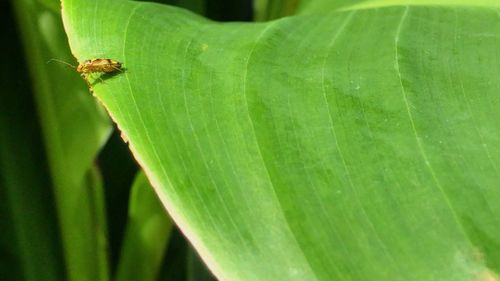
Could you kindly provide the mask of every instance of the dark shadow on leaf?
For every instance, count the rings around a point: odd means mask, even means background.
[[[93,81],[90,83],[89,83],[92,87],[100,83],[105,83],[107,79],[108,80],[109,80],[116,76],[123,74],[128,69],[124,68],[119,69],[121,70],[117,70],[113,72],[103,73],[102,73],[97,76],[98,75],[93,76],[89,76]]]

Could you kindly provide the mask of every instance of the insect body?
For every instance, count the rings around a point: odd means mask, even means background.
[[[80,64],[76,67],[76,71],[79,72],[86,82],[90,90],[92,91],[92,85],[88,79],[91,74],[96,73],[112,73],[116,71],[122,72],[122,64],[116,60],[110,59],[104,59],[98,58],[100,59],[95,59],[87,60]],[[99,77],[97,78],[102,81],[104,81]]]
[[[87,60],[77,66],[76,70],[83,75],[87,75],[93,73],[111,73],[117,71],[122,71],[122,64],[119,62],[115,60],[109,59],[94,59],[90,60]]]
[[[95,59],[87,60],[80,64],[76,67],[66,62],[56,59],[52,59],[48,61],[56,61],[67,65],[71,67],[76,69],[77,72],[79,72],[86,82],[92,92],[92,85],[89,81],[88,77],[95,73],[113,73],[117,71],[123,72],[123,67],[122,63],[112,59],[99,58]],[[96,77],[102,81],[101,77]]]

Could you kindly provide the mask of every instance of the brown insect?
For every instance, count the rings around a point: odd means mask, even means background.
[[[90,88],[92,86],[88,80],[90,75],[96,73],[112,73],[118,71],[123,72],[122,63],[112,59],[99,58],[95,59],[86,60],[82,63],[81,63],[76,67],[66,62],[59,60],[55,59],[51,59],[49,62],[53,60],[58,62],[63,63],[77,70],[85,80]],[[99,76],[98,78],[103,81]]]
[[[76,71],[80,73],[83,77],[87,78],[89,74],[96,73],[111,73],[117,71],[122,71],[122,64],[116,60],[108,59],[90,59],[92,60],[87,60],[80,64],[76,67]]]

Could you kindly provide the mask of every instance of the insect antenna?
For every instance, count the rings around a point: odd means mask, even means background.
[[[77,68],[73,65],[72,65],[69,63],[62,60],[57,59],[53,58],[46,62],[46,64],[47,64],[54,61],[57,62],[64,64],[74,69],[75,69]]]

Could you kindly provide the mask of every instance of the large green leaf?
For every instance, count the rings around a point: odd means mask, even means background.
[[[431,5],[391,1],[342,6],[319,0],[300,7],[297,15],[265,23],[215,23],[180,9],[155,4],[124,1],[63,0],[63,18],[73,52],[79,61],[100,57],[116,59],[124,64],[125,71],[95,79],[94,90],[120,128],[167,209],[219,280],[495,280],[500,268],[500,175],[498,171],[500,156],[500,78],[500,24],[497,6],[488,1],[463,1],[457,5],[445,1]]]

